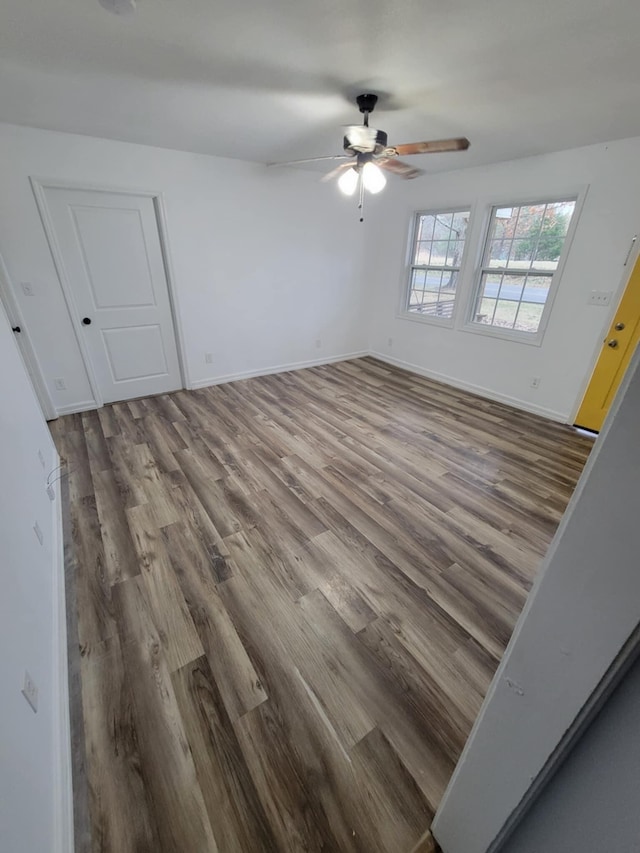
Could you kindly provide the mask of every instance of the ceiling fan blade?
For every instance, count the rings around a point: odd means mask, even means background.
[[[340,154],[338,155],[332,155],[281,162],[274,162],[266,163],[267,167],[284,167],[294,165],[331,160],[351,160],[353,155]]]
[[[352,167],[353,164],[350,162],[348,163],[342,163],[321,178],[321,182],[327,182],[342,174],[343,172]]]
[[[399,160],[393,159],[376,159],[375,163],[384,170],[391,172],[405,179],[412,179],[424,174],[423,170],[411,166]]]
[[[400,156],[429,153],[438,153],[465,150],[469,148],[470,144],[469,140],[465,138],[455,138],[451,139],[436,140],[412,143],[401,145],[393,146],[396,153]]]

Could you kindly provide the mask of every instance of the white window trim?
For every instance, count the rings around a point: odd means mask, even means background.
[[[409,234],[402,271],[400,291],[400,296],[395,318],[428,325],[432,325],[442,328],[454,328],[461,304],[464,300],[464,288],[463,283],[466,278],[465,272],[468,262],[469,253],[468,249],[469,239],[475,214],[475,204],[463,203],[458,205],[438,207],[422,210],[413,211],[410,215],[408,232]],[[469,220],[463,253],[459,270],[456,296],[451,318],[447,318],[410,312],[408,309],[411,275],[419,217],[433,215],[459,212],[464,210],[469,210]]]
[[[580,189],[558,194],[543,195],[534,200],[530,197],[519,199],[513,198],[508,202],[491,202],[485,210],[484,225],[472,281],[467,293],[463,324],[458,328],[462,331],[534,346],[541,347],[577,226],[588,191],[589,184]],[[473,322],[472,318],[483,271],[488,242],[489,229],[493,210],[503,207],[520,207],[530,205],[548,204],[575,199],[575,207],[569,228],[566,235],[558,265],[552,277],[549,294],[544,307],[537,332],[533,333],[481,324]]]

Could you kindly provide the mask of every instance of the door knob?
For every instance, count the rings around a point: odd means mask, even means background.
[[[11,328],[14,333],[20,333],[21,331],[21,327],[19,326],[16,326]]]
[[[625,326],[626,325],[622,322],[618,322],[615,326],[616,331],[620,331],[624,330]]]
[[[84,317],[82,320],[82,324],[85,325],[90,325],[92,321],[91,320],[89,317]]]
[[[618,341],[615,339],[610,339],[607,344],[610,348],[614,349],[618,347]]]

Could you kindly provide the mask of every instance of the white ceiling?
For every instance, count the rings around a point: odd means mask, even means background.
[[[341,124],[360,122],[360,115],[348,99],[365,90],[387,93],[370,123],[388,132],[390,144],[466,134],[473,144],[468,153],[413,156],[412,164],[434,171],[497,161],[640,134],[640,4],[635,0],[405,0],[394,3],[383,0],[216,0],[139,0],[136,15],[124,18],[109,14],[94,0],[3,0],[0,12],[0,120],[48,128],[263,162],[341,152]]]

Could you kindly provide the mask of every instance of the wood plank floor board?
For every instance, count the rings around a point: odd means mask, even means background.
[[[164,657],[171,672],[204,655],[204,649],[190,613],[164,541],[161,530],[162,525],[155,513],[155,507],[145,504],[126,511],[137,557],[141,567],[140,586],[151,622],[164,650]],[[136,632],[138,626],[134,619],[121,628],[122,635],[127,631]]]
[[[195,764],[198,780],[219,850],[228,853],[241,853],[248,850],[257,853],[275,853],[277,846],[263,807],[242,754],[236,733],[226,710],[214,675],[206,658],[200,658],[172,674],[172,682]]]
[[[136,554],[119,487],[112,470],[103,470],[93,474],[95,497],[105,558],[106,569],[111,585],[140,574],[140,564]]]
[[[234,721],[267,699],[267,694],[248,654],[226,609],[216,584],[217,574],[212,568],[210,555],[204,550],[201,543],[183,523],[166,526],[162,531],[167,549],[190,613],[216,679],[217,688],[221,694],[229,718]]]
[[[119,638],[116,636],[107,641],[101,653],[88,664],[83,659],[82,678],[82,695],[91,818],[91,851],[119,851],[123,853],[137,853],[142,850],[161,850],[157,822],[153,813],[153,808],[143,775],[129,679],[126,672]]]
[[[78,611],[78,634],[81,648],[92,647],[113,636],[118,632],[114,617],[112,599],[112,588],[109,582],[106,556],[100,530],[100,525],[95,496],[87,496],[71,502],[70,508],[72,535],[76,550],[78,563],[85,569],[79,574],[76,592]]]
[[[163,643],[157,632],[147,600],[142,578],[135,578],[116,585],[113,590],[117,616],[123,635],[132,639],[121,644],[123,660],[130,686],[140,757],[145,783],[145,789],[153,804],[153,813],[161,851],[189,850],[195,853],[217,853],[218,849],[198,781],[195,767],[165,656]]]
[[[589,450],[590,441],[568,428],[367,358],[120,403],[59,419],[50,427],[68,473],[78,642],[83,729],[73,736],[84,739],[92,850],[102,853],[236,853],[308,851],[368,853],[409,853],[427,830]]]

